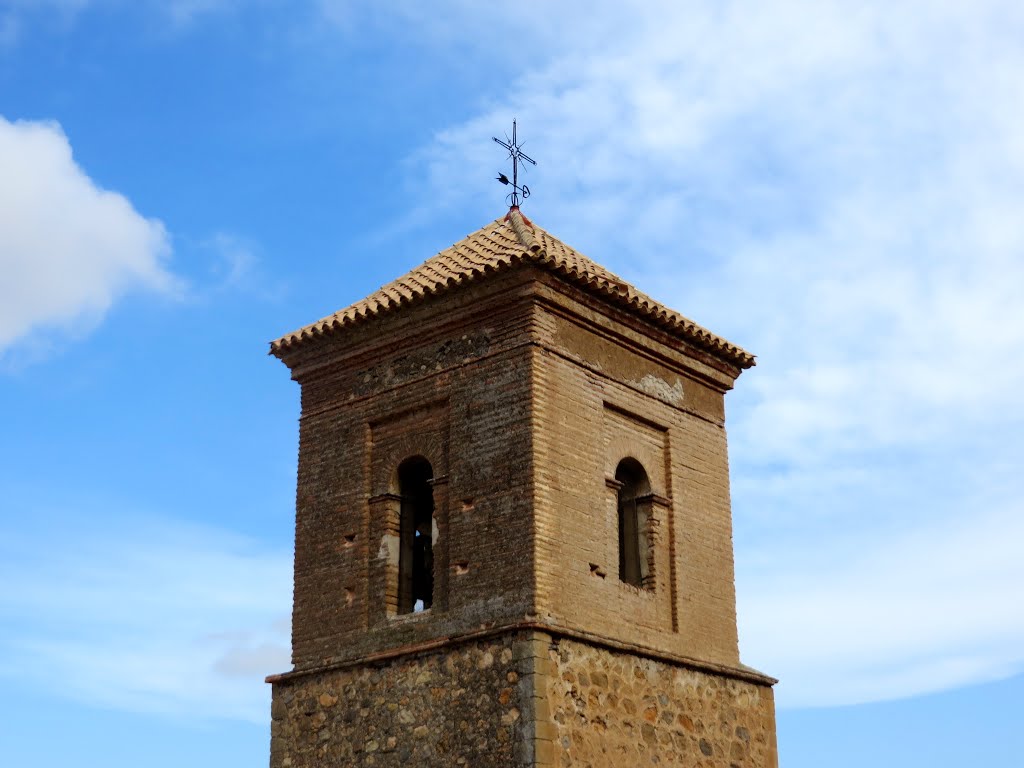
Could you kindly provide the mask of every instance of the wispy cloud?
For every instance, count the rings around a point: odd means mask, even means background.
[[[410,44],[451,48],[452,41],[515,63],[519,73],[488,91],[472,118],[441,130],[413,161],[414,176],[430,180],[433,207],[479,211],[481,221],[493,216],[501,191],[484,170],[502,163],[491,141],[517,115],[538,168],[531,171],[530,213],[539,223],[686,313],[760,355],[729,399],[744,658],[781,678],[781,704],[835,704],[912,695],[1020,671],[1024,633],[1017,604],[1024,577],[1012,545],[1023,539],[1019,456],[1024,455],[1024,309],[1016,293],[1024,281],[1024,139],[1019,127],[1024,117],[1024,6],[1010,2],[813,2],[547,3],[524,0],[496,26],[493,9],[465,1],[429,7],[407,3],[386,10],[408,26]],[[218,533],[167,525],[58,536],[46,559],[28,563],[16,547],[0,566],[3,614],[27,619],[22,626],[1,624],[9,674],[45,674],[47,684],[121,706],[263,718],[262,664],[285,646],[278,622],[287,611],[288,558]],[[167,290],[157,246],[134,277],[146,289]],[[358,24],[347,4],[324,0],[318,6],[335,21]],[[140,230],[166,246],[166,236],[122,202]],[[276,571],[266,582],[251,576],[256,570]]]
[[[15,343],[43,329],[80,334],[92,328],[119,297],[138,289],[173,296],[179,289],[178,281],[165,267],[172,247],[162,222],[141,216],[123,195],[102,189],[75,163],[67,137],[55,122],[8,121],[0,117],[0,164],[5,169],[0,179],[0,267],[5,277],[0,283],[0,355]]]
[[[524,68],[469,119],[440,132],[415,160],[443,192],[429,203],[444,208],[481,208],[500,194],[481,169],[501,163],[487,139],[518,117],[540,166],[532,171],[530,213],[539,223],[701,322],[759,354],[759,367],[744,376],[729,398],[744,656],[782,678],[781,703],[828,704],[903,696],[1014,672],[1024,659],[1024,625],[985,593],[1008,599],[1024,589],[1024,574],[1002,545],[1016,535],[1024,483],[1012,457],[1024,455],[1024,307],[1016,293],[1024,281],[1024,142],[1018,127],[1024,117],[1024,10],[1016,3],[848,3],[778,0],[753,6],[726,3],[570,4],[514,14],[501,31]],[[462,2],[423,26],[424,38],[442,40],[483,25],[487,15]]]
[[[202,243],[203,248],[214,255],[215,259],[210,269],[213,277],[224,288],[245,288],[251,280],[257,263],[254,244],[244,238],[224,232],[219,232]]]
[[[270,693],[263,680],[267,674],[289,669],[288,630],[291,570],[290,553],[285,548],[270,550],[223,530],[142,515],[114,519],[77,510],[74,515],[43,516],[22,533],[5,533],[0,549],[0,677],[13,678],[50,692],[96,705],[189,718],[221,717],[266,722]]]
[[[1017,607],[1024,582],[1024,562],[1018,549],[1024,538],[1024,508],[1017,506],[977,510],[971,515],[941,516],[936,523],[895,535],[887,531],[875,536],[820,538],[813,543],[799,538],[775,549],[776,555],[748,563],[741,598],[741,632],[756,663],[780,676],[779,699],[786,706],[856,703],[915,695],[1008,676],[1024,671],[1024,613]]]
[[[127,0],[5,0],[0,10],[0,46],[12,46],[21,41],[24,30],[42,24],[64,31],[72,29],[83,15],[97,9],[108,10],[122,8],[140,8],[160,22],[160,26],[175,29],[186,28],[199,19],[217,14],[233,13],[251,5],[272,5],[280,0],[135,0],[131,2]]]

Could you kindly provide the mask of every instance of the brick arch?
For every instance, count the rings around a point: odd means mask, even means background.
[[[664,456],[661,450],[646,444],[639,440],[632,440],[625,437],[612,437],[606,448],[604,474],[606,478],[614,478],[621,462],[628,460],[635,461],[641,465],[647,476],[649,487],[646,492],[663,496],[667,495],[667,482],[665,477]]]
[[[622,481],[624,475],[628,475],[635,479],[637,496],[647,495],[653,492],[650,479],[650,475],[645,465],[638,458],[631,456],[626,456],[617,463],[613,476],[617,480]]]
[[[421,457],[430,464],[435,478],[446,476],[448,471],[446,446],[439,437],[429,432],[423,433],[412,432],[390,441],[374,463],[373,494],[399,493],[398,467],[404,462],[412,458]]]
[[[389,492],[398,494],[401,490],[401,476],[402,468],[410,465],[414,463],[423,463],[430,467],[431,472],[433,477],[437,475],[437,471],[435,462],[430,460],[430,458],[422,453],[416,453],[408,455],[393,462],[393,469],[389,483]]]

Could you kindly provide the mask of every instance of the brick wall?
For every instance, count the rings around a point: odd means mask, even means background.
[[[431,638],[476,630],[484,623],[515,622],[533,611],[531,500],[532,467],[530,305],[523,294],[523,277],[508,275],[453,301],[410,310],[408,315],[390,316],[294,364],[303,391],[297,497],[293,625],[293,662],[297,668],[309,668]],[[435,530],[435,606],[428,612],[395,616],[388,611],[389,589],[393,592],[397,553],[389,540],[389,518],[397,526],[396,470],[404,458],[423,455],[434,469]]]
[[[619,320],[591,310],[580,295],[549,294],[537,311],[541,346],[535,357],[534,437],[535,441],[538,611],[550,620],[616,639],[716,663],[735,665],[739,662],[736,630],[729,485],[723,397],[732,375],[715,370],[645,334],[633,332]],[[630,457],[640,460],[659,503],[653,504],[655,581],[652,589],[641,589],[619,581],[616,494],[609,486],[620,460]]]

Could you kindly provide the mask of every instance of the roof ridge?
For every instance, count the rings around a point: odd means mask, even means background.
[[[281,357],[297,343],[354,325],[395,308],[408,305],[509,268],[523,260],[534,262],[574,283],[589,292],[598,294],[659,326],[744,368],[754,365],[754,356],[645,294],[630,283],[532,223],[516,206],[512,206],[506,215],[491,222],[432,256],[411,270],[381,287],[363,299],[318,321],[271,342],[270,353]]]
[[[527,218],[523,216],[518,206],[512,206],[505,218],[511,225],[514,232],[521,245],[533,254],[539,254],[544,249],[541,243],[538,242],[532,230],[534,225]]]

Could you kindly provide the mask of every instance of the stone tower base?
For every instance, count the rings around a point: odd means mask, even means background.
[[[680,765],[713,768],[776,768],[776,749],[772,682],[752,672],[722,673],[609,648],[581,639],[533,629],[518,629],[450,644],[407,649],[350,664],[273,677],[271,768],[305,768],[339,766],[508,768],[512,766],[579,766],[589,768],[628,768],[651,765]]]
[[[516,657],[523,651],[523,633],[511,633],[404,655],[303,674],[294,672],[273,679],[271,768],[321,768],[325,766],[376,766],[387,767],[468,766],[484,768],[530,765],[524,712],[533,683],[525,674],[532,664]]]
[[[546,684],[555,766],[581,766],[591,768],[623,768],[627,766],[704,766],[708,768],[773,768],[777,765],[773,692],[770,684],[703,671],[676,663],[615,651],[567,638],[555,639],[549,652],[550,668]]]

